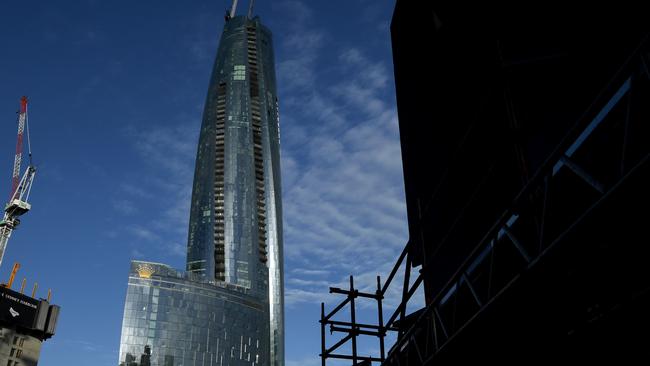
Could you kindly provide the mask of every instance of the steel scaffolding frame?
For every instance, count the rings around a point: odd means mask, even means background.
[[[370,365],[372,361],[383,362],[385,358],[384,339],[386,335],[386,331],[391,329],[383,325],[383,320],[382,303],[387,286],[381,287],[381,278],[377,275],[377,289],[375,293],[365,293],[355,289],[353,276],[349,276],[349,290],[339,289],[341,288],[330,287],[329,292],[346,296],[346,298],[330,312],[325,316],[325,304],[321,302],[321,318],[319,322],[321,325],[321,353],[322,365],[325,366],[327,358],[352,360],[353,364],[359,366]],[[378,325],[358,323],[356,320],[356,299],[360,297],[377,300],[378,316]],[[359,356],[357,350],[357,337],[360,335],[375,336],[379,338],[380,352],[379,357]],[[330,325],[330,333],[337,332],[348,334],[335,344],[327,349],[326,344],[326,327]],[[348,322],[333,320],[331,319],[348,304],[350,305],[350,321]],[[351,341],[352,349],[352,355],[337,354],[332,353],[349,341]],[[396,271],[391,274],[394,276]]]

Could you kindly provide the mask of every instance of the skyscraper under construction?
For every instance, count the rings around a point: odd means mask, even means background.
[[[271,33],[257,18],[238,16],[227,20],[218,50],[207,97],[199,141],[192,198],[188,244],[187,271],[212,279],[246,287],[262,299],[268,295],[270,308],[271,342],[271,355],[277,365],[283,358],[282,340],[283,323],[282,251],[279,133],[279,119]]]
[[[120,362],[126,366],[198,364],[203,365],[284,365],[283,277],[279,139],[279,119],[271,32],[256,18],[251,18],[252,4],[247,16],[235,16],[236,0],[233,9],[227,15],[211,77],[199,139],[191,204],[186,272],[177,271],[163,264],[132,260],[122,331]]]

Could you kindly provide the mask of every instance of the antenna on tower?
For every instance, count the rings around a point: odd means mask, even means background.
[[[231,8],[230,14],[230,18],[233,18],[235,15],[237,5],[238,1],[239,0],[233,0],[233,4]]]
[[[248,14],[248,19],[251,19],[252,17],[253,9],[255,1],[256,0],[250,0]]]

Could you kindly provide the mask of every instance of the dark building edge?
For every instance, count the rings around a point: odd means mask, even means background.
[[[641,333],[650,321],[646,312],[640,310],[648,305],[649,268],[641,260],[648,251],[633,243],[649,240],[637,208],[647,205],[649,128],[646,121],[650,113],[644,99],[650,96],[648,64],[648,32],[603,37],[593,32],[557,33],[538,36],[517,35],[496,39],[473,32],[489,18],[511,25],[515,23],[489,11],[476,17],[439,5],[397,1],[391,31],[410,238],[410,255],[414,265],[424,265],[424,287],[428,305],[447,296],[462,305],[454,306],[455,315],[444,314],[443,306],[436,308],[454,334],[434,358],[437,364],[453,364],[481,356],[484,360],[549,359],[596,359],[602,355],[628,357],[647,355],[640,345],[649,338]],[[605,188],[601,195],[566,165],[558,171],[550,191],[555,195],[544,233],[555,241],[525,270],[488,306],[473,316],[472,291],[479,292],[480,278],[452,283],[459,270],[478,262],[477,245],[508,212],[519,213],[520,224],[512,224],[511,232],[532,258],[536,251],[525,244],[539,234],[540,221],[523,222],[524,215],[540,219],[539,192],[533,187],[547,172],[561,148],[568,152],[605,110],[604,118],[571,158]],[[520,265],[517,250],[511,252],[497,251],[513,272]],[[412,345],[402,358],[416,364]],[[619,93],[625,93],[617,105],[611,105]],[[628,94],[625,80],[631,80]],[[386,364],[395,364],[397,357]]]

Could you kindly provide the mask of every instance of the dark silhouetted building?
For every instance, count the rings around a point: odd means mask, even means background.
[[[42,342],[52,337],[55,333],[60,307],[50,304],[46,299],[37,299],[0,285],[0,364],[10,366],[34,366],[38,364]]]
[[[398,342],[388,351],[384,365],[457,365],[475,361],[516,361],[523,365],[541,361],[585,361],[608,357],[645,359],[649,355],[647,330],[650,323],[650,267],[647,262],[650,172],[650,86],[648,33],[605,35],[587,31],[547,33],[530,37],[509,28],[527,17],[453,10],[435,2],[398,1],[396,5],[391,27],[398,112],[410,240],[399,263],[407,263],[411,283],[423,283],[426,307],[410,314],[397,314],[396,321],[381,325],[398,331]],[[490,23],[506,26],[509,36],[492,37],[480,29]],[[547,26],[558,19],[545,18]]]
[[[648,33],[602,37],[595,34],[546,34],[542,37],[489,38],[466,33],[472,18],[431,4],[398,1],[391,26],[398,108],[409,225],[409,255],[413,265],[422,265],[427,310],[400,341],[418,332],[418,342],[425,342],[433,364],[453,364],[481,356],[483,360],[516,359],[522,355],[533,360],[590,357],[600,355],[647,354],[645,331],[649,317],[647,311],[650,273],[641,244],[650,242],[644,223],[648,221],[648,153],[650,149],[650,82],[648,71]],[[413,344],[403,349],[395,348],[387,364],[420,363]]]

